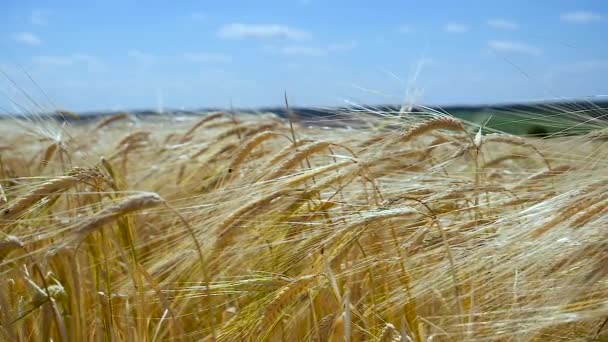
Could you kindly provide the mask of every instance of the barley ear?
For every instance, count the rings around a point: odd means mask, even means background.
[[[403,142],[411,140],[419,136],[432,131],[436,130],[443,129],[462,132],[467,133],[465,128],[461,121],[452,117],[443,116],[441,117],[435,118],[414,126],[407,131],[401,135],[399,140]]]
[[[145,192],[125,198],[118,203],[109,207],[105,208],[89,219],[77,227],[75,231],[78,236],[78,240],[82,241],[85,237],[109,223],[125,215],[138,211],[158,206],[164,203],[164,199],[155,193]]]

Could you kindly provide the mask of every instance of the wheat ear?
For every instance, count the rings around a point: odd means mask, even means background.
[[[573,217],[578,213],[583,212],[585,208],[595,208],[599,202],[601,205],[608,195],[605,193],[594,196],[582,198],[577,198],[558,210],[555,217],[533,231],[532,232],[532,237],[537,238],[559,224]],[[578,221],[575,225],[582,223],[586,216],[584,213],[575,220]]]
[[[147,140],[152,132],[140,130],[129,134],[122,139],[119,143],[118,146],[124,146],[133,145]]]
[[[268,174],[267,179],[272,179],[277,178],[285,174],[298,164],[299,162],[313,154],[324,149],[325,149],[331,145],[331,143],[324,141],[318,141],[303,146],[302,149],[287,159]]]
[[[299,278],[281,288],[267,307],[256,325],[256,331],[262,339],[267,335],[276,323],[277,319],[281,316],[282,312],[286,306],[293,303],[295,298],[307,290],[309,285],[316,280],[318,277],[314,275],[307,275]]]
[[[23,248],[24,245],[18,237],[10,235],[9,235],[4,238],[4,240],[0,241],[0,261],[9,253],[14,250],[19,248]]]
[[[121,120],[124,120],[129,118],[129,114],[125,112],[126,113],[122,113],[116,114],[102,120],[96,125],[94,130],[98,130],[104,127],[109,125],[114,122]]]
[[[180,140],[181,143],[183,143],[190,139],[191,135],[200,127],[206,123],[211,121],[225,116],[226,114],[222,112],[216,112],[218,113],[213,113],[206,115],[198,121],[184,134]]]
[[[333,326],[336,315],[337,314],[333,313],[326,316],[318,322],[317,327],[318,337],[318,341],[321,342],[328,342],[329,340],[330,335],[332,327]]]
[[[216,249],[220,250],[230,242],[233,234],[233,227],[244,220],[245,220],[262,208],[270,204],[274,199],[287,195],[292,190],[282,189],[275,192],[255,200],[242,207],[221,222],[217,230],[219,231],[218,239],[216,242]]]
[[[509,160],[524,160],[529,158],[526,156],[517,155],[513,154],[508,154],[510,155],[505,155],[494,159],[488,162],[483,165],[483,168],[490,168],[497,165]]]
[[[548,170],[551,170],[552,168],[549,161],[543,153],[535,146],[528,142],[523,139],[523,138],[511,135],[499,134],[490,134],[483,137],[483,142],[485,143],[490,142],[494,142],[508,144],[516,146],[523,146],[528,147],[540,156],[547,167]]]
[[[247,137],[266,130],[270,130],[276,126],[276,123],[264,124],[260,124],[253,126],[249,123],[244,123],[235,126],[229,129],[215,137],[213,140],[220,141],[229,137],[233,135],[237,135]]]
[[[387,323],[381,333],[377,340],[379,342],[398,342],[402,340],[401,335],[392,323]]]
[[[0,214],[2,218],[8,220],[16,217],[42,199],[50,195],[53,195],[65,191],[79,182],[86,182],[95,179],[99,179],[104,176],[96,169],[87,169],[75,168],[66,176],[61,176],[43,183],[22,197],[9,204]]]
[[[269,131],[273,129],[277,126],[277,123],[272,123],[264,124],[260,124],[252,127],[248,129],[244,132],[243,137],[247,138],[253,136],[257,134],[265,131]]]
[[[53,142],[52,144],[47,147],[43,156],[40,166],[40,171],[41,173],[44,169],[47,164],[48,166],[48,164],[55,154],[59,146],[58,142]]]
[[[403,142],[408,141],[416,137],[424,134],[431,131],[442,129],[457,131],[460,131],[466,133],[466,130],[464,126],[461,121],[451,117],[444,116],[436,118],[430,120],[414,126],[407,131],[401,135],[399,140]]]
[[[573,220],[572,225],[575,228],[580,228],[588,222],[595,216],[605,214],[608,210],[608,201],[603,201],[595,204],[591,206],[585,211],[581,213]]]
[[[570,165],[561,165],[549,170],[541,171],[530,176],[519,183],[513,187],[513,190],[521,189],[530,186],[531,183],[548,178],[560,175],[567,172],[576,169]]]
[[[76,228],[75,232],[78,234],[80,239],[85,237],[92,232],[124,215],[134,212],[158,206],[166,202],[157,193],[145,192],[125,198],[118,203],[109,207],[105,208]]]
[[[272,157],[265,165],[262,169],[267,169],[271,166],[275,164],[279,161],[287,157],[293,150],[293,149],[303,145],[306,144],[313,142],[313,140],[305,139],[301,139],[292,144],[287,145]]]
[[[273,137],[276,133],[269,131],[263,131],[252,136],[236,151],[235,156],[231,162],[229,166],[229,171],[233,173],[237,172],[239,167],[244,161],[254,148],[261,144],[265,141]]]

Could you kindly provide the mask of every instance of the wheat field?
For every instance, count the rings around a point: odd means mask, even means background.
[[[589,128],[581,134],[541,138],[512,136],[434,111],[420,114],[386,113],[367,110],[340,113],[311,123],[268,115],[213,113],[178,120],[168,117],[135,118],[127,113],[83,123],[63,124],[40,117],[2,120],[0,130],[0,339],[11,341],[515,341],[608,341],[608,230],[608,162],[602,122],[583,117],[569,128]]]

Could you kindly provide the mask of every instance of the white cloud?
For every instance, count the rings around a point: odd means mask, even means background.
[[[493,40],[488,42],[488,47],[494,51],[503,52],[508,52],[524,54],[536,56],[541,54],[542,50],[538,48],[524,43],[519,42],[507,41]]]
[[[40,38],[36,35],[32,33],[28,32],[21,32],[13,35],[13,39],[18,42],[22,44],[33,46],[36,46],[41,44],[42,42]]]
[[[187,61],[195,63],[228,63],[232,62],[232,56],[227,54],[209,53],[187,53],[182,56]]]
[[[323,56],[327,54],[326,50],[321,48],[305,46],[295,45],[287,46],[278,49],[281,54],[289,55],[310,56]]]
[[[358,44],[355,40],[343,43],[336,43],[323,47],[303,45],[287,45],[279,47],[267,47],[266,50],[275,53],[284,55],[295,56],[301,56],[318,57],[327,55],[331,53],[340,53],[349,51],[356,48]]]
[[[517,30],[519,26],[515,23],[511,21],[503,19],[490,19],[486,21],[486,24],[491,27],[498,29],[507,30]]]
[[[448,23],[448,24],[444,26],[444,30],[449,33],[464,33],[468,31],[468,27],[464,25],[456,23]]]
[[[46,67],[67,67],[74,66],[80,64],[85,65],[89,68],[94,69],[92,68],[99,69],[103,67],[103,62],[98,58],[94,56],[85,54],[73,54],[69,55],[45,55],[37,56],[33,57],[33,62],[41,66]]]
[[[220,28],[218,35],[220,38],[227,39],[242,39],[255,38],[259,39],[272,38],[282,38],[292,40],[296,40],[307,39],[311,37],[311,34],[303,30],[283,25],[275,24],[264,24],[256,25],[236,23],[226,25]]]
[[[404,24],[399,26],[398,26],[396,30],[399,33],[404,34],[408,34],[414,32],[414,29],[409,25]]]
[[[46,26],[48,23],[48,19],[51,14],[51,11],[47,10],[40,9],[36,9],[34,10],[33,10],[30,16],[30,22],[34,25],[42,26]]]
[[[596,12],[587,11],[583,10],[574,11],[561,14],[561,19],[566,22],[573,23],[585,24],[600,21],[601,21],[605,18],[602,15]]]
[[[205,13],[199,12],[194,12],[190,14],[190,18],[194,21],[199,22],[203,22],[207,20],[208,18],[208,17]]]

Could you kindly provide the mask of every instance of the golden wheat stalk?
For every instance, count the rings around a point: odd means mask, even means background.
[[[238,225],[239,223],[248,219],[256,213],[261,211],[273,201],[276,199],[287,195],[294,191],[289,189],[282,189],[254,200],[243,206],[231,214],[219,224],[217,229],[218,233],[218,237],[216,243],[216,248],[222,249],[231,242],[234,234],[234,227]]]
[[[23,247],[24,246],[20,239],[16,236],[8,235],[1,241],[0,242],[0,261],[2,261],[6,255],[12,251]]]
[[[46,149],[41,162],[40,165],[40,171],[42,172],[46,166],[51,160],[55,154],[59,146],[58,142],[53,142]]]
[[[317,152],[321,151],[329,147],[332,143],[325,141],[318,141],[302,146],[301,150],[300,150],[285,160],[267,175],[266,179],[272,179],[277,178],[287,173],[293,168],[300,162],[306,158]]]
[[[400,134],[399,140],[403,142],[411,140],[417,137],[432,131],[441,129],[450,130],[467,133],[465,128],[461,121],[452,117],[445,116],[441,116],[421,123],[414,126],[404,133]]]
[[[269,131],[262,131],[252,136],[246,141],[242,144],[240,148],[235,153],[235,155],[231,162],[228,169],[232,172],[237,172],[239,167],[245,160],[254,148],[276,135],[276,133]]]
[[[287,145],[281,150],[276,153],[265,165],[262,169],[269,169],[271,166],[284,159],[289,155],[292,154],[293,150],[300,146],[314,142],[314,140],[308,139],[300,139],[295,142],[291,144]]]
[[[309,289],[310,284],[319,279],[319,277],[315,275],[307,275],[299,278],[281,288],[270,303],[265,309],[257,323],[254,330],[258,335],[262,339],[269,334],[271,330],[277,322],[286,306],[294,303],[295,298]]]
[[[202,126],[207,123],[211,121],[215,120],[219,118],[225,117],[226,114],[223,112],[218,112],[214,113],[211,113],[206,115],[199,120],[187,131],[184,134],[180,140],[181,144],[189,140],[194,132]]]
[[[492,142],[508,144],[516,146],[528,147],[540,156],[547,167],[548,170],[551,170],[552,168],[550,163],[546,156],[535,146],[529,142],[520,137],[511,135],[494,133],[483,136],[482,142],[485,144]]]
[[[4,191],[4,189],[1,183],[0,184],[0,206],[3,206],[7,204],[8,202],[8,200]]]
[[[133,212],[151,208],[158,206],[164,203],[164,199],[155,193],[147,192],[131,196],[121,200],[119,203],[103,209],[94,216],[87,220],[76,228],[75,231],[81,238],[85,236],[120,217],[127,215]]]
[[[123,120],[129,119],[130,116],[129,113],[123,112],[125,113],[119,113],[106,118],[102,120],[95,126],[94,130],[96,131],[113,123],[118,121]]]
[[[29,208],[44,198],[65,191],[79,183],[85,183],[95,179],[102,179],[103,175],[96,169],[89,169],[75,168],[68,175],[55,178],[43,183],[23,196],[8,204],[8,206],[1,211],[0,218],[5,220],[9,220],[17,217]]]
[[[402,341],[402,339],[401,335],[392,323],[387,323],[384,328],[381,332],[377,340],[377,342],[398,342]]]

